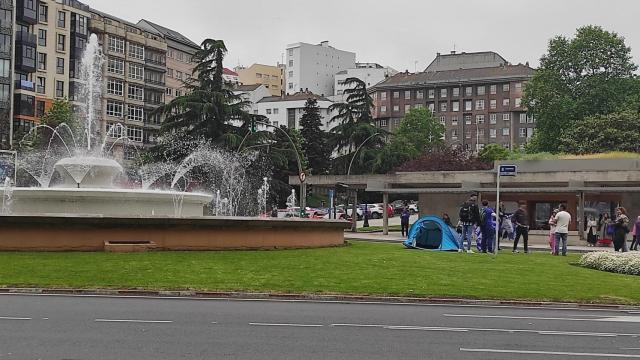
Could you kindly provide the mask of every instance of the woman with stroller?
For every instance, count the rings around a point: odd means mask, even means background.
[[[614,224],[614,236],[613,240],[614,244],[614,248],[616,252],[620,251],[625,252],[627,251],[626,242],[626,237],[629,232],[630,228],[630,222],[628,217],[626,214],[626,209],[622,207],[618,207],[616,210],[616,218]]]

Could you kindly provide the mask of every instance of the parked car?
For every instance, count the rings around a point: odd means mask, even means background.
[[[370,218],[375,219],[377,219],[382,218],[384,210],[383,206],[380,204],[366,204],[366,209],[367,213],[368,213]],[[359,206],[363,210],[365,207],[364,203]]]
[[[419,213],[419,208],[417,203],[412,203],[408,205],[409,211],[411,214],[415,214]]]
[[[353,204],[352,206],[351,204],[346,207],[346,211],[344,205],[339,206],[338,208],[344,210],[347,217],[351,218],[352,216],[353,208],[352,210]],[[362,208],[358,206],[356,209],[357,219],[358,221],[362,219],[364,214],[363,210]]]

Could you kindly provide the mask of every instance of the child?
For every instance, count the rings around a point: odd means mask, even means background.
[[[559,211],[558,209],[554,209],[551,216],[549,220],[550,229],[549,238],[549,243],[551,250],[551,254],[556,256],[555,249],[556,238],[555,233],[555,224],[556,226],[555,217]]]

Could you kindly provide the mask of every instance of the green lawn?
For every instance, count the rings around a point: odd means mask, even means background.
[[[0,253],[0,284],[4,286],[96,288],[121,288],[227,290],[284,293],[325,293],[478,298],[487,299],[516,299],[640,304],[640,277],[602,272],[575,266],[579,256],[553,257],[545,253],[528,255],[511,253],[498,256],[497,260],[485,254],[440,253],[404,249],[401,245],[355,242],[350,246],[322,249],[274,251],[182,252],[161,252],[118,254],[112,253]]]
[[[358,233],[371,233],[382,232],[384,227],[380,226],[371,226],[366,228],[364,227],[358,227],[357,230]],[[390,225],[389,227],[389,231],[393,231],[400,232],[401,230],[401,226],[399,225]]]

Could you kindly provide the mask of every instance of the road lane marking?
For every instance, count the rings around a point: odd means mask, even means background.
[[[348,324],[330,324],[330,326],[335,327],[368,327],[383,328],[387,326],[388,325],[384,325],[366,324],[350,324],[346,323]]]
[[[433,331],[441,331],[462,332],[466,332],[470,331],[468,329],[460,328],[435,327],[431,327],[411,326],[386,326],[385,329],[394,330],[410,330]]]
[[[95,322],[106,322],[127,323],[173,323],[173,321],[167,320],[146,320],[126,319],[95,319]]]
[[[298,327],[322,327],[325,325],[317,324],[306,324],[286,323],[257,323],[251,322],[253,323],[249,323],[249,325],[258,326],[279,326]]]
[[[32,320],[32,318],[28,317],[6,317],[2,316],[1,318],[0,316],[0,320]]]
[[[520,350],[492,349],[480,349],[464,348],[460,348],[460,351],[465,352],[473,352],[492,353],[515,354],[543,355],[570,356],[597,357],[607,357],[630,358],[640,358],[640,355],[626,354],[604,353],[588,353],[566,352],[542,351]]]
[[[610,322],[636,322],[640,323],[640,316],[617,316],[613,317],[609,317],[598,319],[595,321]]]
[[[601,318],[593,318],[589,319],[585,318],[577,318],[555,317],[546,317],[524,316],[513,316],[491,315],[484,315],[462,314],[443,314],[443,316],[448,317],[456,317],[477,318],[500,319],[511,319],[520,320],[518,319],[527,320],[550,320],[573,321],[606,321]]]

